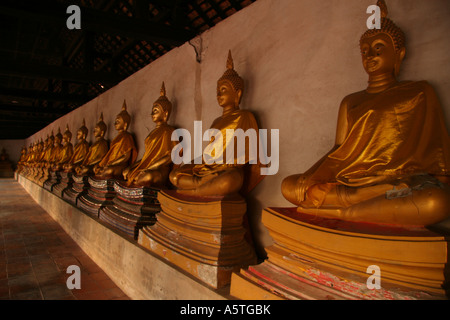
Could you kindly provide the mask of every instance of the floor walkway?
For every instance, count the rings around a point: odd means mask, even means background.
[[[114,283],[81,249],[50,215],[46,213],[14,179],[0,179],[0,300],[103,300],[130,299]],[[68,289],[66,282],[73,272],[67,274],[67,268],[72,265],[79,266],[81,273],[81,289]]]

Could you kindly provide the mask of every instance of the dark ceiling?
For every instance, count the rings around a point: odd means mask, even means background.
[[[185,43],[250,4],[257,0],[86,0],[20,1],[0,0],[0,139],[25,139],[57,119],[94,98],[172,49]],[[69,30],[66,25],[66,20],[72,15],[65,12],[70,5],[78,5],[81,10],[81,30]]]

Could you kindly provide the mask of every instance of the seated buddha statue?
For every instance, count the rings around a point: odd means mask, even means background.
[[[60,128],[58,128],[58,133],[54,136],[54,140],[53,149],[52,147],[51,153],[48,158],[47,164],[47,168],[51,171],[57,162],[58,162],[60,153],[62,148],[62,139],[63,137],[60,131]]]
[[[27,155],[27,149],[24,145],[24,147],[22,147],[19,160],[18,160],[16,168],[16,171],[18,174],[21,173],[24,168],[24,165],[26,161]]]
[[[137,154],[137,150],[133,136],[132,136],[127,130],[131,121],[131,118],[126,109],[126,104],[125,100],[121,112],[116,116],[115,123],[115,129],[119,132],[111,142],[110,149],[103,158],[93,169],[95,176],[101,179],[121,179],[123,170],[136,161]]]
[[[70,131],[68,125],[63,135],[62,136],[62,146],[59,151],[59,152],[56,156],[56,158],[54,164],[52,168],[53,171],[60,171],[64,168],[62,167],[69,162],[73,154],[73,146],[71,142],[72,134]]]
[[[68,172],[72,172],[76,166],[81,164],[84,160],[89,150],[89,144],[86,139],[88,133],[88,129],[85,125],[85,121],[83,118],[83,123],[81,127],[77,131],[77,139],[78,141],[73,150],[73,153],[69,161],[65,164],[63,166],[64,171]]]
[[[41,140],[42,145],[42,149],[38,158],[38,160],[36,164],[35,163],[36,172],[35,177],[36,179],[43,175],[43,169],[45,165],[46,161],[46,156],[49,148],[49,144],[50,138],[47,134],[47,137],[45,141]],[[52,143],[53,145],[53,140]]]
[[[337,123],[335,146],[305,173],[289,176],[283,180],[281,189],[285,198],[298,207],[297,211],[324,217],[350,221],[400,225],[433,225],[450,217],[450,189],[447,183],[450,172],[450,142],[442,110],[435,91],[426,81],[397,81],[397,77],[406,52],[404,32],[387,17],[387,8],[384,1],[378,2],[382,15],[381,29],[370,29],[361,36],[360,45],[363,66],[369,77],[368,87],[364,90],[348,95],[341,103]]]
[[[38,176],[40,167],[43,159],[45,150],[44,148],[45,144],[43,140],[41,139],[40,141],[36,143],[35,147],[35,151],[34,160],[32,166],[31,178],[35,178]]]
[[[38,149],[38,153],[36,161],[37,163],[41,163],[44,155],[45,153],[45,148],[46,144],[42,138],[39,142]]]
[[[53,153],[53,150],[55,142],[55,137],[52,130],[52,132],[51,135],[47,137],[46,142],[44,146],[44,155],[41,162],[40,167],[43,168],[47,167],[48,169],[48,164],[50,160]]]
[[[234,151],[234,159],[225,159],[226,152],[227,148],[236,148],[235,138],[227,138],[226,131],[241,129],[245,132],[249,129],[253,129],[258,133],[258,126],[253,114],[249,111],[240,109],[240,104],[244,89],[244,81],[234,69],[231,52],[229,52],[227,63],[227,69],[221,78],[217,81],[217,98],[219,106],[222,107],[222,115],[214,120],[210,128],[218,130],[222,134],[223,140],[217,139],[216,141],[214,135],[211,139],[212,151],[211,156],[224,159],[222,164],[216,162],[212,164],[207,164],[204,158],[202,164],[185,164],[171,171],[169,178],[172,184],[177,188],[177,192],[188,195],[197,196],[223,196],[239,192],[243,186],[246,178],[245,173],[245,165],[249,163],[249,144],[245,145],[245,159],[239,159],[244,161],[238,161],[238,157],[243,157]],[[223,142],[223,145],[216,147],[215,144],[219,144]]]
[[[171,156],[171,152],[176,143],[170,139],[175,128],[167,124],[173,106],[166,96],[165,86],[163,82],[161,89],[159,98],[154,102],[151,115],[152,119],[156,126],[145,139],[145,152],[141,160],[138,161],[123,171],[123,176],[126,181],[126,186],[151,186],[160,188],[166,186],[172,163]]]
[[[107,128],[107,126],[103,120],[103,113],[101,113],[100,118],[93,131],[94,135],[95,141],[89,148],[88,152],[85,157],[82,163],[78,165],[74,169],[77,175],[82,176],[86,175],[93,174],[93,167],[101,161],[108,151],[108,142],[104,138]]]
[[[29,147],[28,150],[28,156],[27,161],[29,165],[34,162],[35,156],[36,146],[35,142],[31,142]]]

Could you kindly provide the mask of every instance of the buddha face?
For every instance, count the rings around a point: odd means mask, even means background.
[[[96,138],[98,138],[103,136],[103,132],[99,126],[97,125],[96,125],[93,131],[95,139]]]
[[[64,145],[65,144],[66,144],[70,141],[71,137],[68,136],[70,135],[64,134],[63,137],[62,141]]]
[[[167,117],[167,112],[164,111],[162,107],[158,104],[154,104],[152,110],[152,115],[151,113],[152,119],[152,121],[156,123],[157,125],[162,123],[166,121]]]
[[[85,138],[84,135],[84,134],[82,130],[78,130],[77,133],[77,139],[79,140],[83,140]]]
[[[227,81],[222,81],[218,83],[217,90],[217,96],[218,104],[222,107],[227,107],[231,106],[235,107],[239,105],[240,96],[241,94],[241,90],[235,90],[231,84]]]
[[[392,40],[386,33],[380,33],[361,41],[361,50],[363,66],[367,73],[371,76],[377,76],[385,74],[392,74],[399,68],[404,55],[404,48],[397,53]]]
[[[59,136],[56,136],[54,141],[54,145],[57,146],[61,144],[62,137],[58,135]]]
[[[127,125],[128,125],[121,116],[117,116],[114,123],[116,131],[123,131],[127,129]]]

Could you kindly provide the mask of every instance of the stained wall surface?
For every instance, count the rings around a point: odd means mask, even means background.
[[[158,98],[162,80],[166,83],[167,95],[175,106],[169,122],[176,127],[189,129],[193,137],[194,121],[202,120],[204,132],[221,112],[216,100],[216,82],[224,72],[228,49],[232,51],[235,69],[245,80],[246,87],[241,108],[253,111],[262,129],[279,129],[279,169],[276,175],[266,177],[248,198],[250,218],[260,251],[272,241],[265,228],[260,222],[261,209],[270,206],[292,206],[283,197],[280,190],[282,179],[289,175],[305,171],[333,146],[339,103],[347,94],[367,88],[367,76],[362,68],[359,47],[359,39],[366,29],[366,22],[370,15],[366,13],[368,6],[377,3],[373,0],[259,0],[193,40],[173,50],[103,94],[27,139],[27,144],[58,130],[64,131],[67,124],[74,134],[84,118],[89,129],[89,140],[93,139],[92,130],[102,111],[108,127],[107,138],[111,140],[115,135],[113,123],[125,100],[133,120],[129,131],[135,135],[140,158],[144,151],[144,139],[154,126],[150,117],[152,103]],[[400,74],[400,80],[428,80],[436,89],[444,110],[447,126],[450,125],[450,46],[447,35],[450,28],[450,2],[446,0],[397,0],[387,2],[390,12],[389,16],[405,31],[407,38],[407,55]]]

